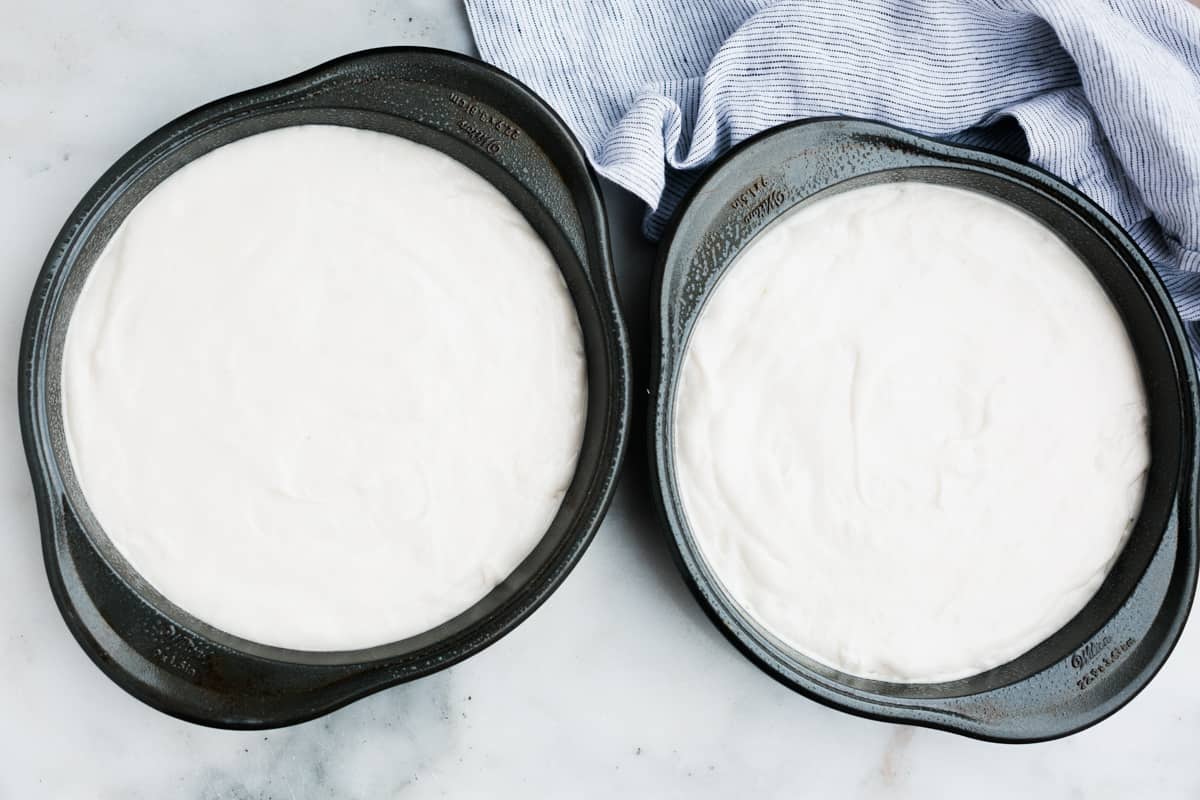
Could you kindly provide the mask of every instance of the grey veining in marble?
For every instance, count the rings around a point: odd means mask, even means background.
[[[773,683],[735,652],[701,615],[671,564],[647,494],[640,441],[632,451],[621,492],[593,547],[556,595],[523,626],[491,649],[448,672],[371,697],[319,721],[273,733],[234,733],[203,729],[167,718],[129,698],[94,668],[68,634],[52,602],[41,565],[37,527],[15,413],[17,343],[29,292],[49,242],[73,205],[100,173],[143,134],[200,103],[293,73],[340,54],[373,46],[412,43],[471,51],[463,9],[448,0],[324,3],[317,0],[54,2],[5,1],[0,24],[0,284],[0,373],[9,413],[0,420],[0,668],[0,800],[91,798],[195,798],[586,797],[721,798],[735,796],[905,798],[946,797],[1200,797],[1200,716],[1200,633],[1189,631],[1163,672],[1135,702],[1108,722],[1070,739],[1044,745],[1005,747],[861,720],[825,709]],[[650,249],[637,239],[638,209],[625,194],[609,192],[616,253],[636,352],[643,353]]]

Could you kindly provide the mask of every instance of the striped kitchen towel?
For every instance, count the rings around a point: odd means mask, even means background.
[[[606,0],[466,0],[470,22],[482,57],[520,78],[547,99],[574,129],[599,173],[639,196],[649,205],[643,232],[656,239],[696,173],[729,147],[759,131],[790,120],[836,114],[863,117],[1028,159],[1080,188],[1123,224],[1155,263],[1189,326],[1194,348],[1200,349],[1200,20],[1200,10],[1185,0]]]

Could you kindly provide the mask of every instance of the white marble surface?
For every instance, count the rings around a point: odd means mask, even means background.
[[[946,734],[863,721],[816,705],[770,681],[727,645],[703,617],[673,569],[650,505],[637,448],[612,511],[582,564],[542,609],[501,643],[448,672],[379,694],[313,723],[272,733],[234,733],[203,729],[161,715],[125,695],[88,661],[59,620],[43,575],[34,506],[19,440],[15,395],[17,345],[29,292],[50,241],[75,202],[110,163],[149,130],[200,103],[275,79],[347,52],[384,44],[416,43],[470,51],[472,42],[461,10],[454,2],[271,0],[114,0],[4,0],[0,24],[0,336],[0,373],[7,414],[0,419],[0,785],[0,798],[166,798],[613,797],[915,797],[1190,798],[1200,797],[1200,631],[1191,629],[1162,673],[1140,697],[1111,720],[1065,741],[1033,746],[991,746]],[[645,350],[644,312],[650,249],[636,239],[636,207],[617,191],[610,193],[616,251],[637,350]]]

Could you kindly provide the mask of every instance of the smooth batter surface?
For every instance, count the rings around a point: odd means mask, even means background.
[[[736,601],[758,622],[795,650],[845,672],[885,680],[931,682],[965,677],[1009,661],[1048,637],[1079,611],[1097,590],[1124,542],[1140,507],[1149,459],[1145,396],[1131,345],[1114,308],[1085,265],[1051,231],[1020,211],[979,194],[917,182],[857,189],[807,206],[766,231],[727,272],[698,321],[685,356],[676,409],[676,463],[684,510],[706,560]]]
[[[310,650],[352,649],[391,642],[429,629],[465,610],[503,580],[543,536],[574,473],[587,408],[583,340],[573,304],[551,253],[516,208],[481,176],[439,152],[397,137],[335,126],[303,126],[256,135],[219,149],[170,176],[129,215],[93,269],[69,324],[63,367],[64,410],[72,462],[90,507],[118,550],[167,598],[216,627],[261,643]]]

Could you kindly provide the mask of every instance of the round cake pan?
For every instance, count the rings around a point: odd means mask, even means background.
[[[760,668],[789,687],[822,703],[870,718],[928,726],[987,740],[1023,743],[1061,737],[1100,721],[1126,703],[1151,680],[1177,642],[1193,599],[1197,568],[1197,387],[1193,364],[1181,323],[1156,274],[1127,234],[1091,201],[1044,171],[986,152],[942,143],[872,122],[835,118],[784,125],[745,141],[715,164],[692,190],[661,248],[653,297],[650,457],[661,511],[671,535],[676,562],[698,601],[721,632]],[[831,668],[795,652],[762,629],[732,599],[702,555],[681,506],[674,457],[674,412],[680,369],[691,331],[716,285],[744,247],[781,216],[809,202],[858,187],[896,181],[921,181],[978,191],[1017,206],[1050,227],[1088,264],[1122,317],[1138,358],[1148,397],[1151,457],[1144,502],[1131,536],[1098,593],[1079,614],[1043,643],[1011,662],[970,678],[937,684],[903,684],[864,679]],[[1078,486],[1077,502],[1088,503],[1088,486]]]
[[[50,585],[69,628],[94,662],[126,691],[162,711],[197,723],[230,728],[271,728],[312,718],[380,689],[434,672],[476,653],[521,623],[562,581],[587,548],[609,504],[626,443],[630,410],[630,352],[617,300],[601,195],[581,147],[555,113],[526,87],[492,67],[461,55],[421,48],[391,48],[352,54],[281,82],[223,99],[183,116],[148,137],[117,162],[82,199],[54,243],[36,285],[24,329],[20,358],[20,414],[25,450],[32,471]],[[387,132],[430,146],[461,161],[495,185],[518,207],[546,242],[559,264],[578,311],[587,357],[588,411],[579,465],[556,517],[536,548],[505,581],[465,613],[419,636],[366,650],[330,653],[287,650],[243,640],[209,626],[166,600],[128,565],[92,515],[73,473],[64,439],[60,394],[61,353],[73,306],[90,268],[126,215],[153,188],[185,164],[225,144],[263,131],[301,124],[333,124]]]

